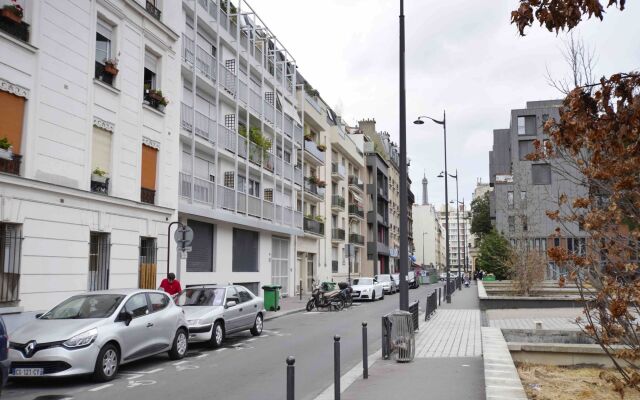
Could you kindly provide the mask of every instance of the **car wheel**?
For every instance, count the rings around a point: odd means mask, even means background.
[[[383,289],[382,294],[380,298],[380,300],[383,300],[385,296],[384,290]]]
[[[263,328],[263,319],[262,314],[258,313],[255,320],[254,325],[251,329],[250,332],[253,336],[260,336],[262,332]]]
[[[376,300],[375,294],[375,290],[374,292],[373,290],[371,300],[374,301]]]
[[[120,355],[116,346],[112,344],[108,343],[101,349],[97,357],[93,377],[95,381],[104,382],[114,379],[118,371]]]
[[[175,360],[182,359],[186,354],[188,346],[188,335],[185,329],[181,328],[177,330],[171,350],[169,351],[169,355],[170,359]]]
[[[225,332],[223,324],[219,321],[216,321],[214,325],[212,330],[212,334],[211,338],[209,342],[210,346],[214,348],[217,348],[221,346],[225,336]]]

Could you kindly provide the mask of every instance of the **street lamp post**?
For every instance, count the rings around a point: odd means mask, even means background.
[[[460,202],[458,198],[458,170],[456,169],[455,175],[448,175],[456,179],[456,210],[457,232],[457,261],[458,277],[461,277],[461,260],[460,237],[460,216],[459,214]],[[462,290],[462,286],[461,284],[459,290]]]
[[[409,298],[407,279],[409,264],[408,227],[408,198],[407,183],[408,179],[406,127],[406,93],[405,70],[405,32],[404,9],[404,0],[400,0],[399,31],[399,113],[400,125],[399,130],[400,164],[400,191],[399,195],[400,199],[400,286],[399,306],[400,310],[409,311]]]
[[[414,124],[420,125],[424,124],[423,118],[429,119],[435,123],[443,126],[444,146],[444,174],[442,175],[445,179],[445,219],[446,229],[445,233],[446,249],[446,276],[447,288],[448,289],[450,281],[450,260],[449,237],[449,208],[448,192],[447,151],[446,128],[446,110],[443,113],[443,118],[441,121],[425,116],[419,116]],[[451,295],[447,289],[446,291],[446,302],[451,304]]]

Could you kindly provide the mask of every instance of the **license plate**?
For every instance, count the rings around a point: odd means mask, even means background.
[[[17,376],[22,376],[24,377],[29,376],[43,376],[44,372],[43,368],[16,368],[12,370],[12,375]]]
[[[353,296],[357,296],[356,297],[360,295],[360,292],[353,292]]]

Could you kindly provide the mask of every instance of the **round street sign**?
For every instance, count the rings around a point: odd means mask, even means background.
[[[175,240],[181,248],[185,248],[190,246],[194,236],[194,231],[189,227],[184,225],[180,225],[176,230],[174,236]]]

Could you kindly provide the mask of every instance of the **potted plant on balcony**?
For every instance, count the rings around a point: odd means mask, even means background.
[[[325,188],[326,186],[326,182],[322,180],[320,180],[316,178],[316,185],[320,188]]]
[[[318,182],[318,178],[313,175],[311,177],[310,175],[307,179],[310,184],[316,184]]]
[[[97,167],[92,171],[91,180],[94,182],[102,183],[106,183],[107,177],[107,172],[99,167]]]
[[[0,159],[11,160],[13,159],[12,146],[7,137],[3,137],[1,138],[0,139]]]
[[[7,4],[3,6],[1,13],[4,18],[8,19],[17,24],[21,23],[24,14],[24,10],[20,4],[17,4],[17,0],[12,0],[11,4]]]
[[[305,142],[306,141],[312,141],[313,139],[313,135],[310,133],[308,133],[304,135]]]
[[[326,149],[327,148],[326,145],[322,144],[318,144],[317,147],[318,150],[322,152],[324,152]]]
[[[320,223],[324,223],[324,219],[321,215],[317,215],[314,217],[315,221],[316,221]]]
[[[104,62],[105,65],[104,68],[105,73],[107,73],[115,77],[118,73],[119,71],[117,67],[118,63],[118,59],[116,58],[113,58],[109,59],[105,59]]]

